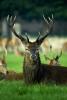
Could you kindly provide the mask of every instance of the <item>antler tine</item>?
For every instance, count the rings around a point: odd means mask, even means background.
[[[62,54],[62,49],[59,56],[59,58]]]
[[[10,18],[10,24],[11,22],[13,27],[14,24],[16,19],[16,15],[13,19],[12,15]]]
[[[16,15],[14,18],[14,22],[16,19]]]
[[[48,24],[49,24],[48,20],[45,18],[44,13],[43,15],[44,21]]]
[[[40,32],[38,32],[39,34],[36,41],[38,41],[40,37],[41,33],[40,35]]]
[[[26,39],[27,37],[27,41],[29,44],[29,39],[27,33],[25,33]]]
[[[16,19],[16,15],[13,20],[13,26],[14,24]]]
[[[7,19],[8,25],[11,27],[13,27],[14,24],[16,19],[16,15],[13,19],[12,15],[11,18],[8,14]]]
[[[57,60],[61,57],[62,53],[62,52],[61,50],[60,55],[55,55],[57,56],[53,59]]]
[[[54,21],[49,17],[48,18],[50,22],[52,22]]]
[[[49,20],[53,22],[54,16],[53,18],[53,13],[51,17],[52,18],[48,17]]]
[[[9,14],[7,17],[7,22],[9,19]]]
[[[51,59],[44,54],[45,59],[47,60],[51,60]]]
[[[10,22],[12,22],[12,15],[10,18]]]
[[[53,14],[52,15],[52,19],[54,19]]]

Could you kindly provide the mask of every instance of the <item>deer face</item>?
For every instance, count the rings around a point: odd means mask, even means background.
[[[25,53],[29,55],[30,56],[30,60],[31,58],[35,63],[37,61],[39,54],[39,45],[35,42],[30,42],[26,45],[25,52]]]

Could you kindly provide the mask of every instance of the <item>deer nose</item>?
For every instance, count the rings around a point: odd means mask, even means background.
[[[31,55],[31,58],[35,61],[37,57],[36,55]]]

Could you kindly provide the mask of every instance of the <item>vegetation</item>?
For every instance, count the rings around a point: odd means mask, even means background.
[[[7,99],[14,100],[12,99],[17,100],[22,100],[20,99],[24,100],[28,99],[26,100],[39,100],[37,99],[41,100],[45,99],[46,100],[66,100],[67,98],[67,85],[63,85],[47,84],[41,84],[43,83],[39,84],[27,85],[22,81],[24,80],[20,81],[7,81],[4,80],[0,81],[0,100],[9,100]],[[7,63],[8,69],[12,70],[16,70],[14,71],[18,72],[22,71],[23,59],[23,57],[14,55],[15,54],[8,54],[7,59]],[[67,66],[66,57],[67,57],[67,53],[63,53],[60,59],[61,65],[63,65]],[[42,63],[47,63],[44,58],[43,54],[40,54]],[[52,55],[55,55],[52,53],[51,55],[49,52],[48,56],[49,54],[52,58]]]
[[[50,84],[41,84],[27,85],[25,84],[21,81],[6,81],[2,80],[4,81],[0,81],[0,100],[9,100],[7,99],[14,100],[12,99],[17,100],[22,100],[20,99],[24,100],[28,99],[26,100],[44,100],[42,99],[49,100],[67,100],[67,84],[66,86],[62,85],[61,86],[53,84],[54,85]]]
[[[46,15],[44,16],[47,16],[53,13],[56,20],[57,19],[67,19],[67,4],[66,6],[67,1],[65,0],[40,0],[42,1],[38,0],[18,0],[20,1],[16,0],[0,0],[0,18],[7,16],[8,14],[12,15],[16,14],[15,13],[19,15],[23,18],[28,19],[34,18],[39,19],[41,18],[43,13]]]
[[[7,67],[8,69],[18,71],[16,72],[21,72],[23,68],[23,63],[24,57],[13,55],[15,54],[8,54],[7,57]],[[59,58],[61,65],[66,66],[67,66],[67,62],[66,57],[67,57],[67,53],[63,52],[63,53],[60,59]],[[47,62],[44,57],[44,54],[42,53],[40,55],[42,64],[43,63],[47,63]],[[48,56],[53,57],[53,55],[56,55],[56,52],[52,53],[48,53],[47,57]]]
[[[17,56],[13,54],[8,54],[7,57],[7,66],[9,70],[14,70],[18,72],[21,72],[22,70],[23,61],[23,57]]]

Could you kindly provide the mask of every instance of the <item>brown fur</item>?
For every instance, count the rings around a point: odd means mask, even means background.
[[[51,65],[43,64],[41,66],[42,70],[43,69],[41,74],[41,72],[38,74],[42,75],[43,73],[43,76],[41,76],[41,81],[43,78],[43,81],[48,82],[54,82],[56,84],[67,84],[67,68],[63,66],[57,66],[59,65],[55,66],[52,65],[52,68]]]
[[[26,83],[32,83],[39,82],[37,83],[42,82],[55,82],[57,84],[67,83],[67,68],[63,66],[56,65],[56,66],[53,65],[41,64],[39,52],[38,50],[40,46],[43,42],[44,40],[48,35],[48,34],[52,32],[53,26],[53,16],[52,14],[52,18],[51,20],[48,16],[49,20],[48,22],[47,18],[46,20],[43,14],[44,21],[48,24],[47,25],[48,29],[47,30],[45,33],[47,33],[46,35],[40,38],[40,34],[38,37],[36,41],[34,42],[30,42],[28,37],[29,36],[25,35],[26,36],[26,40],[21,34],[19,36],[13,27],[16,17],[13,19],[14,18],[9,18],[9,15],[7,19],[8,19],[7,22],[8,20],[8,24],[13,33],[17,36],[16,37],[20,39],[23,44],[24,44],[26,48],[25,51],[24,60],[23,71],[24,79]],[[52,66],[51,68],[49,67]]]
[[[60,65],[59,62],[53,59],[52,59],[48,61],[48,64],[51,65],[56,65],[54,66],[59,65]]]
[[[23,80],[23,73],[18,73],[14,71],[7,71],[6,80]]]
[[[45,65],[41,64],[39,52],[39,48],[41,44],[42,44],[44,40],[48,35],[48,34],[52,32],[54,22],[53,24],[53,16],[52,14],[52,19],[48,17],[49,21],[44,17],[44,14],[43,16],[44,20],[46,23],[47,28],[45,33],[47,33],[42,37],[40,37],[40,31],[38,37],[35,42],[30,42],[28,37],[27,34],[25,36],[27,37],[25,38],[20,34],[21,35],[17,34],[17,33],[13,27],[16,17],[15,16],[13,20],[13,18],[9,18],[9,15],[7,18],[8,23],[9,27],[16,37],[20,39],[23,44],[25,45],[25,49],[24,60],[23,69],[24,81],[27,83],[33,83],[38,82],[36,83],[43,82],[45,81],[46,82],[50,81],[48,82],[52,82],[54,81],[56,83],[60,83],[64,82],[62,81],[67,82],[67,78],[66,80],[67,74],[67,69],[59,66],[51,67],[51,68],[49,67],[54,65],[49,65],[43,64]],[[63,78],[62,79],[61,81],[61,76],[64,74]]]
[[[5,79],[7,71],[7,67],[6,69],[7,66],[5,58],[5,56],[4,54],[2,58],[0,58],[0,79]]]
[[[63,51],[67,52],[67,41],[63,43],[62,48]]]

